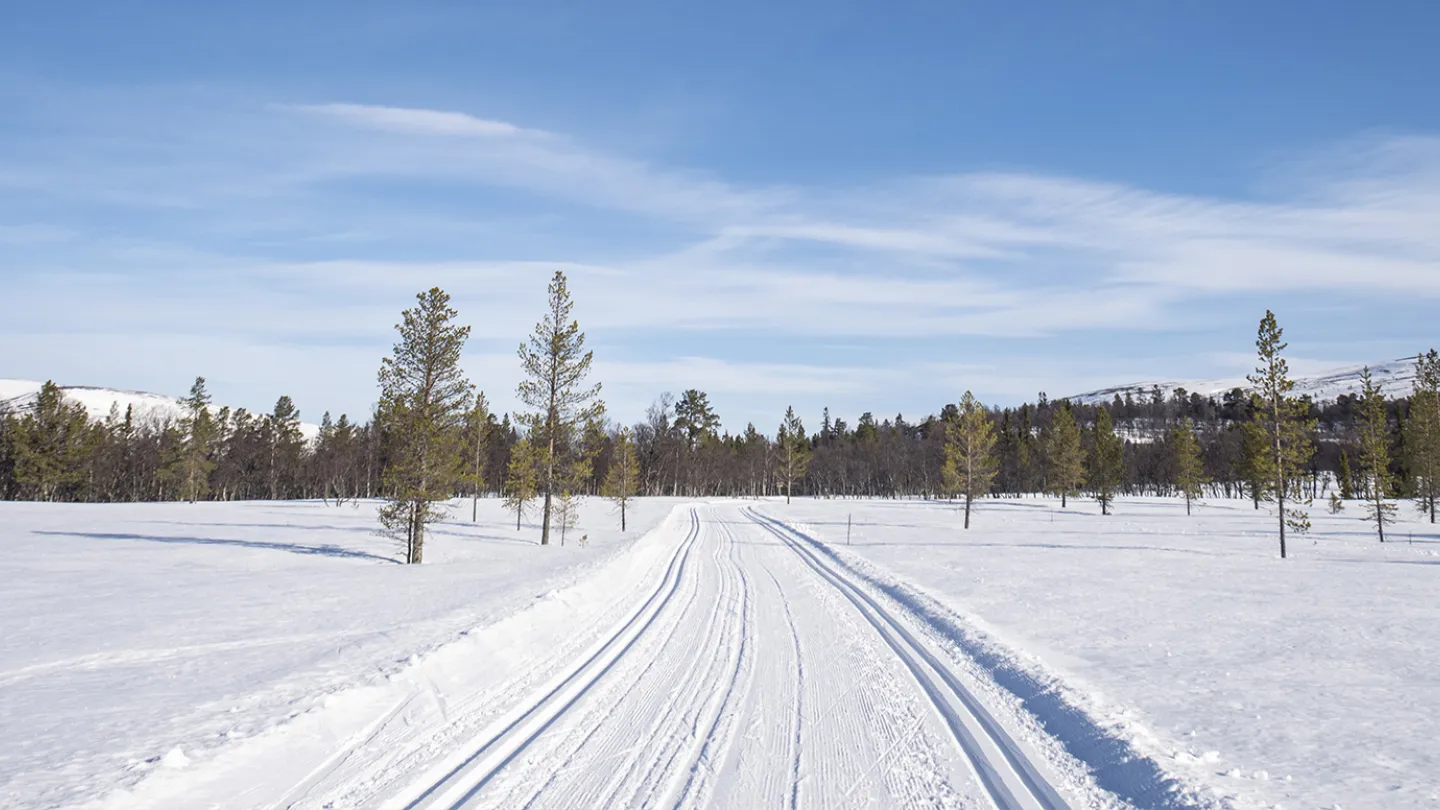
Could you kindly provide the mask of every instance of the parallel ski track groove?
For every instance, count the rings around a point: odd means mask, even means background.
[[[700,535],[700,526],[696,510],[692,509],[690,531],[671,559],[661,583],[629,620],[610,636],[608,640],[566,678],[532,703],[531,707],[405,806],[405,810],[418,810],[432,797],[455,782],[474,763],[507,739],[527,721],[534,717],[543,716],[544,722],[494,767],[472,778],[468,791],[449,806],[449,810],[457,810],[469,802],[501,771],[552,725],[619,661],[654,622],[678,588],[691,552]],[[582,683],[579,691],[559,706],[552,706],[554,698],[577,681]],[[617,651],[613,648],[638,624],[638,629]]]
[[[750,650],[751,622],[751,586],[738,557],[738,547],[732,532],[723,522],[717,522],[728,541],[726,550],[734,580],[739,586],[735,612],[739,621],[739,633],[727,633],[728,637],[735,638],[734,668],[729,677],[723,696],[713,708],[713,718],[702,741],[697,735],[698,748],[693,759],[685,784],[672,806],[678,808],[683,806],[705,786],[696,782],[704,769],[712,777],[716,769],[710,764],[719,760],[721,755],[712,750],[712,745],[719,744],[723,726],[727,720],[733,724],[739,720],[733,711],[727,711],[736,698],[740,683],[748,661],[747,654]],[[733,727],[731,737],[725,744],[733,742]]]
[[[792,549],[807,565],[844,595],[876,630],[907,667],[947,724],[993,802],[1001,810],[1020,810],[1024,807],[1014,795],[986,756],[972,733],[954,713],[932,676],[937,676],[965,708],[1003,755],[1008,766],[1027,788],[1033,800],[1046,810],[1069,810],[1069,805],[1035,769],[1014,742],[966,687],[944,665],[886,610],[867,594],[817,557],[788,525],[748,507],[743,512]]]

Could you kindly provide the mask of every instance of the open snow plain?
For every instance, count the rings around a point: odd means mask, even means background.
[[[370,534],[373,506],[335,508],[313,503],[87,506],[1,503],[0,804],[25,808],[590,808],[594,807],[1413,808],[1440,802],[1440,533],[1407,513],[1384,548],[1356,515],[1315,515],[1316,530],[1278,561],[1268,515],[1240,502],[1213,502],[1188,519],[1178,501],[1123,500],[1107,519],[1089,502],[983,501],[968,533],[951,505],[914,501],[641,502],[630,534],[620,538],[607,503],[589,502],[580,525],[591,546],[542,549],[492,502],[475,525],[460,521],[440,526],[420,568],[389,563],[390,545]]]

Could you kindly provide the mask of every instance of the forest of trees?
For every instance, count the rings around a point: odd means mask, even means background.
[[[660,395],[641,420],[629,426],[607,421],[597,384],[586,382],[590,362],[562,274],[555,274],[545,316],[519,354],[527,376],[518,393],[529,412],[496,416],[457,370],[465,333],[442,290],[423,293],[400,327],[401,340],[381,371],[382,402],[361,420],[325,413],[313,442],[301,437],[299,410],[284,396],[268,414],[212,407],[203,377],[195,381],[180,418],[148,421],[119,410],[96,422],[49,382],[25,411],[0,414],[0,499],[87,502],[276,499],[388,499],[397,535],[418,560],[417,532],[433,517],[429,504],[456,496],[502,495],[518,521],[533,512],[563,531],[577,497],[758,496],[977,498],[1049,494],[1066,500],[1089,497],[1107,514],[1119,495],[1175,496],[1187,508],[1200,497],[1277,501],[1280,532],[1306,530],[1306,504],[1332,495],[1359,500],[1381,538],[1398,499],[1413,499],[1434,521],[1440,486],[1440,357],[1432,350],[1417,357],[1417,382],[1411,396],[1387,400],[1367,378],[1364,391],[1323,403],[1292,397],[1279,326],[1268,312],[1257,342],[1259,365],[1250,393],[1236,389],[1214,398],[1178,391],[1090,405],[1046,398],[1009,408],[986,408],[969,395],[920,420],[862,414],[852,423],[826,413],[812,431],[788,408],[770,434],[753,425],[727,432],[702,389]],[[443,390],[423,392],[427,372]]]

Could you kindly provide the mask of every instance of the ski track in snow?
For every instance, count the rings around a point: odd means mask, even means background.
[[[376,701],[371,720],[360,724],[270,806],[296,809],[358,807],[392,810],[481,810],[487,808],[905,808],[994,807],[1003,810],[1054,810],[1105,803],[1072,804],[1052,784],[1051,765],[1012,738],[949,669],[949,665],[855,578],[817,554],[788,526],[751,509],[731,504],[694,506],[654,540],[668,547],[649,585],[626,592],[629,608],[596,611],[592,628],[575,630],[589,644],[520,668],[535,674],[466,695],[418,685],[398,700]]]

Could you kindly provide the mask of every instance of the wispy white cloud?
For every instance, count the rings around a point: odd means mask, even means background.
[[[353,124],[404,133],[416,133],[449,136],[506,137],[547,138],[552,136],[543,130],[524,129],[506,122],[483,119],[465,113],[422,109],[339,103],[300,105],[293,109],[316,115],[331,117]]]
[[[883,179],[842,189],[748,184],[589,146],[568,135],[456,111],[331,103],[230,111],[211,124],[200,114],[120,125],[99,142],[89,133],[25,143],[0,160],[0,240],[27,250],[5,276],[0,351],[30,351],[81,370],[100,368],[104,351],[86,359],[74,341],[45,344],[36,334],[132,335],[156,360],[176,367],[194,364],[197,336],[228,343],[215,357],[253,357],[254,346],[346,344],[335,372],[298,367],[305,348],[282,356],[310,386],[322,379],[351,399],[374,385],[340,379],[387,348],[396,314],[421,287],[444,286],[475,329],[477,371],[506,386],[512,345],[533,325],[550,271],[565,269],[577,294],[582,322],[616,352],[601,365],[613,385],[636,403],[665,388],[708,387],[741,410],[784,394],[852,401],[961,385],[1004,397],[1096,387],[1140,374],[1116,360],[1104,368],[1080,362],[1096,336],[1111,336],[1110,351],[1167,343],[1178,365],[1248,344],[1246,336],[1215,346],[1216,318],[1230,326],[1229,309],[1300,294],[1347,305],[1362,297],[1383,303],[1440,297],[1440,138],[1408,137],[1360,143],[1306,166],[1305,179],[1248,200],[1166,193],[1116,183],[1037,173],[977,173]],[[66,209],[77,201],[122,209],[121,225],[102,228]],[[856,363],[817,350],[815,340],[855,341],[871,353]],[[773,341],[766,357],[728,352],[726,338]],[[985,366],[959,354],[978,339],[1001,360]],[[893,347],[904,356],[885,364],[872,357]],[[42,200],[48,222],[29,210]],[[11,225],[7,211],[31,212]]]

